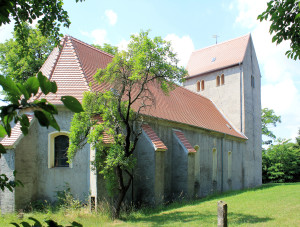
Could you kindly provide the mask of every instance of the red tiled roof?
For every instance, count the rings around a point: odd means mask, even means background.
[[[19,140],[23,134],[21,130],[21,126],[19,121],[12,129],[11,132],[11,136],[9,137],[6,135],[1,142],[2,145],[7,148],[13,148]],[[33,118],[33,115],[27,115],[29,120],[29,122],[31,122]]]
[[[205,97],[195,93],[187,89],[180,86],[176,86],[174,90],[170,91],[168,95],[165,95],[161,89],[157,85],[153,84],[149,84],[149,88],[153,94],[156,100],[154,105],[149,108],[141,110],[141,113],[150,116],[167,120],[181,123],[215,131],[234,136],[246,139],[246,137],[234,129],[234,128],[224,117],[213,103],[212,101]],[[136,103],[132,108],[137,109],[140,103]]]
[[[250,38],[250,34],[234,39],[221,43],[205,48],[195,51],[191,55],[187,65],[187,68],[189,76],[187,78],[209,72],[217,70],[237,64],[243,62],[247,46]]]
[[[176,130],[174,130],[174,132],[177,137],[181,142],[183,145],[188,151],[188,153],[195,153],[196,151],[189,142],[184,135],[183,132]]]
[[[48,94],[46,98],[53,104],[61,104],[60,97],[64,95],[72,95],[81,101],[83,97],[83,92],[90,89],[88,85],[92,82],[92,91],[102,91],[108,85],[98,85],[93,82],[93,76],[96,72],[98,68],[104,68],[112,60],[113,56],[71,37],[66,36],[64,44],[54,65],[50,79],[56,81],[58,88],[57,94]],[[246,137],[239,132],[236,131],[218,110],[214,104],[208,99],[202,96],[192,92],[182,87],[178,86],[166,96],[156,84],[149,84],[149,88],[154,95],[156,103],[153,107],[145,109],[140,113],[167,120],[194,126],[219,132],[246,139]],[[137,102],[132,108],[138,109]],[[230,129],[227,125],[231,127]]]
[[[160,139],[150,126],[146,124],[144,124],[143,123],[142,128],[153,144],[155,148],[155,150],[159,151],[163,151],[167,150],[167,147],[165,145]]]

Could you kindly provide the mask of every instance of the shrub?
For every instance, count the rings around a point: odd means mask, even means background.
[[[272,144],[267,150],[263,150],[262,155],[262,167],[263,181],[264,183],[269,182],[294,182],[300,180],[300,149],[297,148],[294,143],[290,142],[290,140],[277,140],[278,143],[274,145]]]

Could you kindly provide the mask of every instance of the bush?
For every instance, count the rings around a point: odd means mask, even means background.
[[[278,140],[276,145],[271,145],[267,150],[263,150],[262,155],[262,165],[263,183],[272,182],[294,182],[300,180],[300,149],[293,143],[288,140]]]

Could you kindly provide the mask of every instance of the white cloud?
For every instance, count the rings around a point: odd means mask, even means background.
[[[122,40],[121,41],[117,46],[119,51],[127,51],[128,45],[130,41],[128,41],[124,39]]]
[[[81,31],[80,32],[81,34],[85,36],[89,37],[93,39],[93,44],[102,45],[107,42],[107,31],[103,29],[96,29],[91,32]]]
[[[239,14],[236,19],[236,22],[244,27],[248,28],[252,28],[260,22],[257,19],[258,14],[259,14],[265,10],[267,6],[267,0],[237,0],[236,3],[237,10],[239,11]]]
[[[91,32],[91,35],[94,39],[94,44],[103,45],[103,43],[107,42],[106,38],[107,34],[106,30],[102,29],[96,29]]]
[[[276,115],[281,115],[282,121],[276,128],[272,129],[277,137],[292,138],[297,134],[298,129],[300,126],[300,84],[299,61],[295,61],[287,58],[285,53],[289,48],[289,42],[285,41],[278,45],[271,42],[272,38],[269,32],[270,22],[260,22],[256,19],[258,15],[265,10],[267,6],[266,4],[267,0],[235,0],[233,1],[238,11],[238,15],[236,19],[236,25],[249,29],[251,32],[262,75],[262,107],[274,109]]]
[[[170,41],[172,45],[172,47],[175,53],[177,53],[177,57],[179,60],[179,65],[186,67],[188,61],[191,54],[194,50],[195,49],[194,46],[192,39],[188,35],[180,37],[174,34],[168,34],[165,38],[165,40]]]
[[[117,19],[118,17],[116,13],[112,10],[105,10],[105,15],[109,21],[110,26],[111,25],[115,25],[117,23]]]
[[[3,43],[8,39],[12,38],[12,34],[14,27],[14,23],[11,23],[3,25],[0,27],[0,43]]]

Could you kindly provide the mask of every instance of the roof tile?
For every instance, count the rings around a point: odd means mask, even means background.
[[[12,129],[11,131],[11,135],[9,138],[7,135],[2,139],[1,143],[4,147],[9,148],[13,148],[16,144],[19,139],[23,134],[21,130],[21,126],[19,121]],[[31,122],[33,118],[33,115],[27,115],[29,120],[29,122]]]
[[[174,130],[174,132],[177,137],[181,142],[183,145],[188,151],[188,153],[195,153],[196,151],[192,146],[184,135],[183,132],[176,130]]]
[[[231,40],[221,43],[205,48],[195,51],[192,53],[188,62],[187,68],[189,76],[187,78],[216,70],[234,65],[242,62],[244,58],[247,46],[250,38],[250,34]]]
[[[59,97],[66,95],[70,95],[75,97],[82,102],[83,93],[90,89],[88,85],[92,82],[92,91],[102,91],[109,86],[105,84],[100,85],[93,81],[93,76],[97,71],[98,68],[104,68],[112,60],[113,56],[95,48],[72,37],[66,36],[66,41],[62,49],[57,61],[53,66],[55,67],[52,71],[51,79],[57,82],[58,90],[56,94],[48,94],[46,98],[53,104],[62,104]],[[219,132],[246,139],[244,135],[234,129],[229,122],[224,117],[210,100],[198,94],[192,92],[180,86],[176,86],[174,90],[170,91],[168,95],[164,94],[157,84],[153,83],[148,85],[149,89],[155,98],[155,104],[150,108],[143,109],[141,113],[153,117],[181,123]],[[248,36],[238,38],[239,43],[243,43]],[[139,108],[139,102],[132,106],[136,110]],[[231,126],[230,129],[227,125]]]
[[[150,126],[151,125],[144,124],[143,123],[142,128],[149,138],[155,147],[155,150],[159,151],[163,151],[167,150],[167,147],[165,145],[153,130]]]

